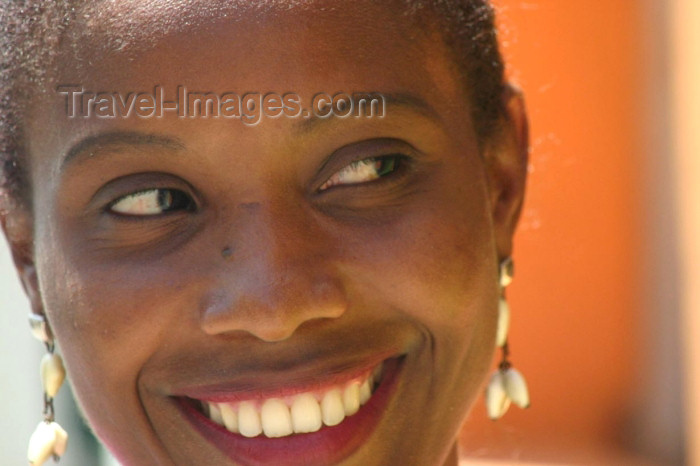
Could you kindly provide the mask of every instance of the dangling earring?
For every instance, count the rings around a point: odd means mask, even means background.
[[[44,317],[36,314],[30,314],[29,321],[32,333],[37,339],[45,344],[48,353],[41,360],[40,373],[44,394],[44,420],[40,422],[30,439],[28,449],[28,458],[30,465],[40,466],[51,457],[57,462],[64,453],[66,448],[68,436],[66,432],[54,419],[54,410],[53,401],[65,378],[66,374],[61,357],[55,353],[55,343]]]
[[[509,349],[507,337],[510,320],[510,310],[505,295],[505,288],[512,282],[514,269],[512,260],[509,256],[501,262],[499,275],[500,289],[500,294],[498,310],[498,326],[496,338],[496,346],[501,348],[502,358],[498,368],[492,375],[486,388],[486,399],[487,413],[490,419],[497,420],[505,414],[512,402],[522,408],[527,408],[530,404],[528,388],[524,378],[520,372],[513,368],[509,358]]]

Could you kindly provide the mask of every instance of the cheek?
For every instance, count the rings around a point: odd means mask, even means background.
[[[498,291],[496,284],[495,260],[491,238],[484,223],[466,217],[456,218],[459,224],[445,224],[436,218],[419,230],[417,225],[412,229],[413,237],[403,239],[393,247],[403,252],[398,265],[388,266],[373,279],[380,284],[380,274],[390,279],[384,279],[388,299],[396,309],[402,310],[425,334],[435,352],[434,358],[437,364],[457,362],[468,364],[478,361],[490,360],[494,347]],[[381,271],[382,265],[380,261],[374,265]]]
[[[122,391],[135,388],[139,370],[153,353],[167,339],[163,331],[170,314],[187,318],[176,310],[186,305],[187,299],[180,291],[185,277],[174,280],[175,273],[158,266],[148,267],[129,266],[122,264],[89,264],[79,258],[62,256],[54,254],[52,259],[41,264],[40,280],[44,283],[42,291],[51,323],[55,330],[59,342],[70,342],[63,347],[70,369],[82,379],[95,378],[94,382],[107,386],[118,381]],[[60,281],[50,280],[56,276],[63,277]],[[56,244],[52,250],[61,251]]]
[[[356,295],[376,297],[375,305],[411,322],[422,334],[421,370],[429,381],[432,393],[449,398],[445,403],[461,404],[456,412],[463,412],[476,394],[494,355],[498,296],[497,259],[486,188],[477,175],[467,179],[465,173],[480,173],[477,163],[472,166],[465,165],[441,178],[440,185],[445,188],[425,196],[425,201],[373,239],[368,235],[363,235],[364,245],[354,244],[354,269],[347,273],[358,288]]]
[[[407,439],[419,438],[437,451],[445,446],[445,439],[453,439],[457,434],[487,375],[495,351],[498,293],[496,253],[488,211],[485,207],[485,188],[474,186],[447,193],[444,197],[434,198],[382,235],[382,240],[366,242],[362,261],[354,262],[358,268],[350,273],[358,287],[357,294],[374,300],[366,307],[383,310],[397,320],[408,321],[418,334],[409,354],[412,379],[422,381],[410,387],[411,405],[416,407],[405,427],[414,435],[406,435]],[[428,435],[422,427],[419,432],[414,425],[430,426]],[[410,440],[404,447],[410,451]],[[452,194],[458,191],[462,197]]]
[[[138,268],[87,264],[61,241],[50,241],[59,235],[43,235],[37,244],[37,256],[43,260],[38,265],[39,275],[46,311],[65,361],[78,403],[99,438],[128,465],[128,457],[142,459],[156,456],[159,448],[143,408],[143,401],[139,395],[139,383],[140,371],[164,338],[161,331],[165,312],[179,296],[149,283]]]
[[[497,280],[497,257],[490,212],[488,208],[487,188],[479,175],[483,169],[477,160],[456,160],[452,170],[445,170],[431,183],[439,187],[420,194],[415,204],[394,222],[383,225],[378,231],[346,234],[344,238],[357,239],[346,247],[353,259],[347,262],[358,268],[345,273],[365,289],[374,289],[374,293],[365,291],[364,296],[381,295],[392,307],[402,310],[418,323],[437,335],[450,335],[460,331],[477,332],[495,330],[498,291]]]

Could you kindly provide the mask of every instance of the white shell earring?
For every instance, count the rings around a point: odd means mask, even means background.
[[[498,322],[496,338],[496,346],[501,348],[502,358],[498,368],[490,377],[486,390],[486,401],[487,413],[490,419],[496,420],[503,416],[510,406],[511,402],[522,408],[527,408],[530,404],[529,392],[523,375],[513,367],[509,359],[509,349],[507,337],[510,321],[510,309],[505,296],[505,288],[512,283],[514,267],[512,259],[508,257],[501,262],[499,273],[500,295],[498,307]]]
[[[46,320],[42,315],[32,314],[28,317],[33,336],[46,345],[47,353],[42,359],[40,367],[40,373],[44,394],[44,420],[40,422],[30,439],[27,453],[29,464],[37,466],[41,465],[51,457],[57,462],[65,452],[68,436],[66,432],[54,419],[54,413],[53,400],[65,379],[66,373],[62,359],[55,351],[55,344]]]

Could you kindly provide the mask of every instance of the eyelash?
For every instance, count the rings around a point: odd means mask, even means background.
[[[106,206],[106,210],[115,216],[124,217],[159,217],[179,211],[194,212],[197,208],[196,204],[192,197],[184,191],[174,188],[158,188],[154,187],[133,192],[115,199]],[[319,193],[335,187],[363,185],[374,183],[384,178],[396,176],[402,171],[408,157],[402,154],[392,154],[388,155],[358,159],[346,165],[336,172],[317,189]],[[365,176],[375,176],[368,181],[342,182],[337,180],[343,173],[352,176],[352,170],[359,171],[363,171]],[[139,207],[147,211],[142,213],[131,213],[126,211],[135,207]],[[148,200],[144,196],[149,193],[156,194],[156,198]],[[375,169],[378,173],[373,175],[365,170]],[[128,205],[130,199],[134,205]],[[119,208],[122,203],[127,205]],[[380,164],[372,167],[372,164]]]

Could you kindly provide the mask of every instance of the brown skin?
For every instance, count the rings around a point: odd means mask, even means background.
[[[431,105],[434,116],[403,106],[388,109],[386,118],[333,120],[306,129],[300,119],[266,119],[253,128],[234,120],[194,119],[66,119],[60,95],[34,103],[29,128],[34,211],[18,208],[2,221],[35,313],[45,313],[58,340],[79,402],[95,432],[124,464],[227,464],[228,459],[190,427],[173,406],[168,395],[181,386],[225,381],[239,373],[263,374],[276,368],[318,367],[387,352],[406,356],[401,382],[375,433],[342,464],[457,464],[456,435],[489,369],[495,345],[498,261],[508,255],[524,192],[527,132],[523,101],[515,91],[505,96],[509,115],[500,137],[480,153],[460,79],[446,49],[435,34],[416,33],[407,19],[371,2],[343,2],[342,19],[334,13],[296,7],[282,14],[264,13],[254,21],[239,11],[201,31],[162,38],[150,30],[119,53],[101,54],[95,50],[102,37],[95,32],[80,44],[79,55],[94,65],[82,74],[67,54],[57,83],[76,82],[91,90],[146,91],[158,83],[171,93],[179,83],[198,90],[298,92],[305,100],[318,91],[356,90],[409,94]],[[375,141],[354,147],[354,143],[392,137],[392,149],[412,158],[404,171],[373,182],[317,192],[317,188],[360,151],[367,157],[383,155]],[[121,219],[105,211],[105,204],[121,195],[155,186],[182,190],[196,200],[196,212],[178,211],[137,221]],[[180,148],[103,146],[92,157],[81,154],[60,170],[61,155],[85,136],[118,129],[179,138]]]

